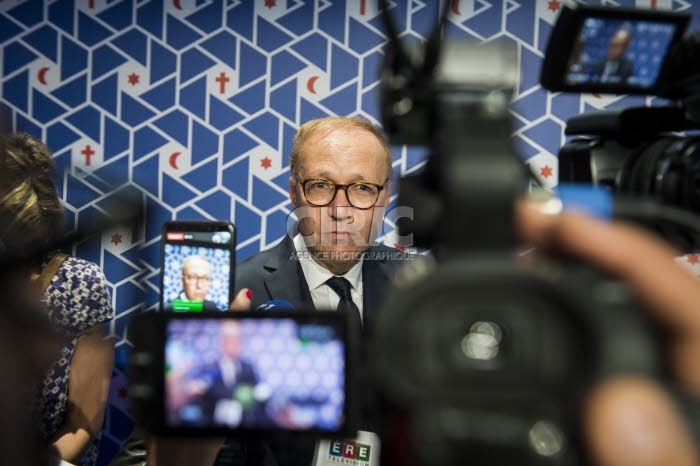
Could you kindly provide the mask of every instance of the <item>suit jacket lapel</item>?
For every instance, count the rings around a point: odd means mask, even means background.
[[[264,266],[270,273],[265,280],[265,284],[269,300],[282,300],[288,302],[297,310],[315,310],[311,295],[296,254],[291,236],[287,234],[277,247],[278,252],[270,257]],[[390,285],[389,267],[384,260],[364,260],[362,273],[364,293],[363,299],[364,317],[364,329],[368,328],[371,324],[375,313]]]
[[[270,271],[269,275],[265,280],[265,286],[271,300],[282,300],[287,302],[293,306],[295,310],[313,310],[315,309],[311,295],[296,254],[292,239],[287,234],[277,248],[279,248],[279,253],[271,256],[265,265],[266,270]]]

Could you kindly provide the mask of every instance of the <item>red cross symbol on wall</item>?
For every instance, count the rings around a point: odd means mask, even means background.
[[[230,77],[229,79],[224,72],[221,72],[219,76],[215,79],[220,85],[220,93],[223,94],[225,93],[225,87],[226,83],[230,81]]]
[[[83,149],[80,153],[85,155],[85,165],[90,167],[91,163],[91,156],[95,154],[95,151],[89,146],[91,145],[86,145],[85,149]]]

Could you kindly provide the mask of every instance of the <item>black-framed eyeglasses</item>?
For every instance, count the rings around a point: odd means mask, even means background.
[[[195,283],[198,281],[200,281],[204,283],[209,283],[211,280],[211,276],[205,275],[188,274],[184,274],[183,276],[186,282]]]
[[[388,180],[380,185],[364,182],[357,182],[341,185],[325,179],[314,179],[302,180],[299,176],[295,176],[301,185],[306,201],[313,206],[323,207],[331,203],[337,194],[338,189],[345,191],[346,197],[351,206],[358,209],[368,209],[374,206],[378,199],[380,193],[385,187]]]

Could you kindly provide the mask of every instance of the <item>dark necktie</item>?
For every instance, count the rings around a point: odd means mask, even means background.
[[[354,318],[355,318],[361,322],[361,318],[359,310],[355,303],[352,301],[351,292],[351,284],[345,277],[332,277],[325,282],[340,298],[338,305],[337,310],[352,313]]]

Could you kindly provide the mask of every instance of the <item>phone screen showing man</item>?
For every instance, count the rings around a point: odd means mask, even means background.
[[[161,305],[162,310],[180,312],[226,311],[230,303],[233,236],[230,231],[168,231],[164,232],[163,243]]]

